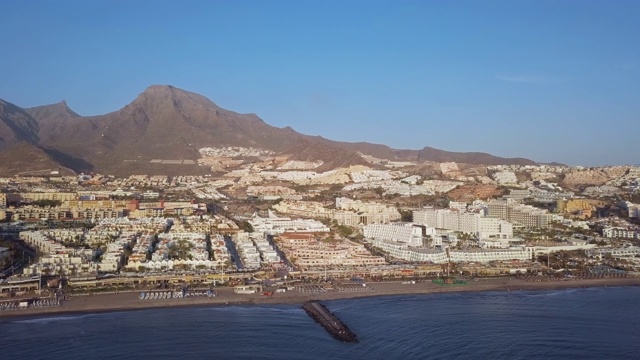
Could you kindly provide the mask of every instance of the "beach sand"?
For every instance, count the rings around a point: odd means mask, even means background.
[[[378,296],[383,296],[456,292],[502,291],[521,291],[546,290],[574,288],[628,286],[640,286],[640,278],[600,279],[578,280],[551,282],[526,282],[518,278],[482,278],[477,281],[471,281],[466,285],[457,285],[443,286],[435,284],[430,281],[407,284],[400,282],[373,282],[367,284],[372,290],[348,292],[331,291],[319,293],[305,294],[295,290],[282,293],[276,293],[269,297],[257,294],[249,295],[234,294],[232,288],[216,288],[218,296],[212,297],[153,300],[139,300],[139,291],[114,294],[98,294],[86,296],[75,296],[65,301],[58,307],[26,309],[0,312],[0,318],[77,313],[91,313],[194,306],[215,306],[269,304],[300,304],[310,300],[331,300]]]

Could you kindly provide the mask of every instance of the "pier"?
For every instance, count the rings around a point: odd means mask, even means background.
[[[322,304],[316,301],[307,301],[302,307],[308,315],[321,325],[335,338],[340,341],[353,343],[358,342],[357,336],[336,316],[332,313]]]

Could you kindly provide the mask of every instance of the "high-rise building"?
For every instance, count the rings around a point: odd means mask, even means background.
[[[528,205],[517,204],[513,199],[495,199],[488,202],[488,216],[499,218],[510,222],[516,224],[531,228],[545,228],[550,226],[553,218],[554,217],[545,210]]]
[[[438,229],[444,229],[462,232],[475,235],[481,238],[496,237],[506,239],[513,237],[513,230],[512,226],[508,221],[497,218],[486,217],[479,213],[474,213],[460,212],[449,209],[443,209],[425,208],[413,212],[413,218],[414,222]]]
[[[411,223],[393,223],[391,224],[377,224],[367,225],[363,227],[363,234],[365,238],[372,239],[391,240],[407,244],[411,246],[423,246],[423,236],[435,235],[435,229]]]
[[[363,202],[359,200],[354,200],[344,197],[338,197],[336,200],[336,210],[332,216],[339,224],[353,226],[388,223],[392,221],[400,220],[401,216],[397,208],[383,204],[372,202]]]

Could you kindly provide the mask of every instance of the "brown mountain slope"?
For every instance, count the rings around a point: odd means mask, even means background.
[[[491,155],[486,153],[476,152],[453,152],[445,151],[429,147],[426,147],[419,151],[418,152],[418,161],[451,162],[455,162],[471,164],[498,165],[505,164],[528,165],[532,165],[536,164],[534,161],[522,158],[504,158]]]
[[[197,149],[204,147],[236,146],[264,148],[280,154],[288,153],[300,160],[323,160],[328,168],[364,163],[356,151],[391,160],[434,161],[449,161],[492,164],[534,163],[525,159],[504,159],[481,153],[456,153],[427,148],[420,150],[396,150],[384,145],[365,143],[344,143],[298,133],[289,127],[279,128],[267,124],[254,114],[241,114],[223,109],[203,96],[169,86],[150,86],[132,102],[119,110],[100,116],[82,117],[70,110],[65,102],[23,110],[6,102],[0,102],[0,138],[0,149],[22,141],[36,143],[52,157],[77,171],[97,171],[125,175],[132,172],[159,171],[163,169],[160,165],[150,165],[150,159],[163,159],[170,160],[187,159],[194,160],[199,156]],[[185,173],[193,172],[184,166]]]
[[[523,158],[504,158],[485,153],[477,152],[454,152],[441,150],[429,147],[426,147],[420,150],[393,149],[385,145],[366,143],[367,142],[350,143],[327,141],[332,145],[374,156],[374,157],[392,160],[424,162],[426,161],[441,162],[450,162],[476,164],[491,165],[506,164],[529,165],[536,164],[534,161]]]
[[[342,167],[347,167],[351,165],[369,165],[357,152],[340,147],[332,145],[319,141],[302,140],[284,153],[291,154],[290,160],[307,161],[311,162],[321,160],[324,164],[315,170],[319,171],[324,171]]]
[[[58,137],[64,137],[66,134],[74,132],[73,128],[78,125],[71,120],[80,118],[82,117],[68,107],[65,101],[60,102],[55,104],[47,105],[24,109],[25,113],[29,114],[38,124],[38,136],[44,144],[48,139],[52,139]]]
[[[246,146],[261,147],[280,152],[287,149],[300,139],[300,135],[289,129],[281,129],[270,126],[253,114],[239,114],[223,109],[204,97],[169,86],[151,86],[142,93],[131,103],[120,110],[105,115],[82,118],[64,118],[65,129],[58,133],[42,134],[42,144],[76,157],[84,158],[103,171],[120,168],[124,160],[146,164],[152,159],[194,159],[198,157],[197,149],[208,146]],[[61,129],[60,120],[51,128]],[[39,123],[44,123],[51,119],[38,118]]]
[[[60,175],[72,175],[75,173],[67,168],[62,166],[44,151],[36,146],[26,142],[21,142],[1,151],[0,152],[0,176],[27,175],[49,175],[53,170],[58,171]]]
[[[33,119],[22,109],[13,104],[4,101],[0,99],[0,150],[6,149],[19,143],[24,141],[32,143],[36,143],[38,139],[37,135],[38,131],[38,126],[35,120]]]

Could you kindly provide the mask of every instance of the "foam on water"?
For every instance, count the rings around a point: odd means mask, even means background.
[[[45,324],[57,322],[68,321],[80,320],[85,319],[91,317],[97,316],[100,314],[84,314],[80,315],[58,316],[39,318],[28,319],[22,320],[12,321],[12,323],[19,324]]]
[[[269,313],[296,314],[303,314],[304,312],[299,305],[291,305],[291,307],[278,307],[278,305],[270,306],[265,306],[260,305],[256,306],[220,306],[202,307],[196,308],[196,311],[216,312],[229,313],[262,313],[260,314]]]

